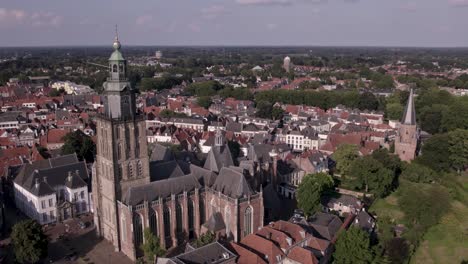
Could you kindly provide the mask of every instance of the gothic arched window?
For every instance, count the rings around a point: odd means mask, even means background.
[[[251,206],[248,206],[245,211],[244,216],[244,234],[245,236],[250,234],[252,233],[253,219],[253,210]]]
[[[137,166],[138,176],[142,176],[143,175],[143,171],[141,170],[143,170],[141,161],[140,160],[137,162]]]
[[[117,65],[115,64],[111,67],[113,67],[113,71],[112,69],[113,72],[117,72]]]
[[[189,226],[188,226],[190,231],[194,229],[194,221],[195,217],[194,210],[195,204],[194,206],[194,201],[190,200],[188,202],[188,222]]]
[[[166,246],[170,246],[171,240],[171,235],[170,210],[166,205],[163,210],[163,215],[164,231],[166,239]]]
[[[230,226],[231,212],[230,208],[227,206],[226,205],[224,212],[224,219],[225,217],[224,221],[226,226],[226,234],[229,238],[230,234]]]
[[[177,233],[181,233],[183,228],[182,225],[182,209],[180,203],[177,202],[176,205],[176,231]]]
[[[158,220],[157,213],[154,209],[150,208],[149,219],[150,228],[152,232],[155,236],[157,236],[159,235],[158,228]]]
[[[117,157],[119,161],[122,157],[122,152],[121,145],[122,144],[118,143],[117,148]]]
[[[143,232],[142,219],[139,213],[134,213],[133,219],[134,235],[134,241],[135,245],[139,247],[143,242]]]
[[[119,65],[119,69],[120,73],[123,73],[124,69],[124,67],[123,63],[120,63]]]
[[[121,220],[121,226],[122,238],[122,242],[126,242],[127,240],[127,223],[124,215]]]
[[[212,198],[210,203],[211,209],[211,215],[214,215],[218,210],[217,205],[214,198]]]
[[[200,214],[199,212],[200,222],[201,224],[205,223],[205,213],[206,215],[205,208],[205,202],[203,198],[204,197],[200,197],[199,206],[199,210]]]
[[[128,178],[134,177],[133,176],[133,167],[131,163],[129,163],[128,166]]]

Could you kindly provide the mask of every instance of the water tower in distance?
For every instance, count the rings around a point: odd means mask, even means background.
[[[285,70],[285,71],[289,73],[290,72],[291,64],[291,58],[288,56],[287,55],[284,59],[283,63],[283,67]]]
[[[155,52],[155,57],[158,61],[159,60],[163,57],[163,55],[162,51],[159,50]]]

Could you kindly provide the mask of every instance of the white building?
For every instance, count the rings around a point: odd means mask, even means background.
[[[85,162],[79,162],[75,154],[72,154],[46,160],[37,161],[31,164],[24,164],[14,181],[14,193],[16,206],[26,215],[42,224],[47,224],[65,220],[90,211],[90,202],[88,190],[88,174]]]
[[[60,81],[53,83],[51,86],[52,88],[57,90],[64,89],[67,94],[77,95],[86,94],[91,94],[95,91],[88,86],[84,85],[79,85],[75,83],[68,81],[62,82],[64,81]]]

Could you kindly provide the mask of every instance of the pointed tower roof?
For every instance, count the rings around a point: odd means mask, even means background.
[[[111,61],[121,61],[125,60],[123,56],[120,51],[121,45],[121,44],[118,37],[117,25],[116,27],[115,38],[113,44],[114,51],[109,59]]]
[[[401,123],[407,125],[416,125],[416,117],[414,101],[414,96],[413,89],[411,89],[407,104],[405,108],[404,113],[402,118]]]

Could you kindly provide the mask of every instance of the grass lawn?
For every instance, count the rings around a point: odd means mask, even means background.
[[[452,201],[451,208],[449,212],[443,217],[440,223],[430,228],[424,236],[423,240],[411,259],[411,264],[443,264],[450,263],[459,264],[463,260],[468,260],[468,177],[465,176],[459,179],[459,184],[457,190],[459,200]],[[398,190],[384,199],[379,199],[375,201],[369,209],[370,212],[376,213],[378,217],[387,216],[395,220],[396,223],[404,223],[404,213],[398,208]],[[419,188],[425,188],[429,186],[428,184],[417,184]],[[415,183],[403,182],[404,186]]]
[[[395,222],[399,222],[403,219],[404,215],[404,213],[400,210],[398,205],[397,202],[398,202],[397,193],[393,193],[384,199],[379,199],[375,201],[369,209],[369,212],[375,213],[379,218],[382,217],[388,217],[391,219],[395,220]]]
[[[463,202],[457,201],[453,201],[451,210],[448,214],[444,216],[439,224],[430,228],[424,237],[424,240],[416,251],[411,260],[411,264],[428,263],[428,264],[435,263],[461,263],[462,260],[468,260],[468,200],[466,197]],[[461,185],[464,190],[465,198],[468,191],[468,178],[461,178]]]

